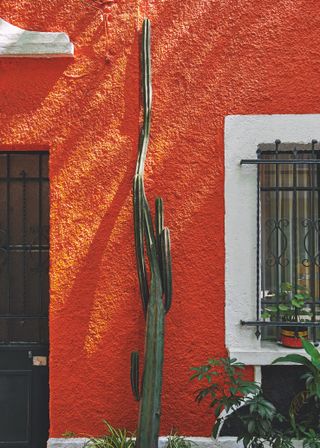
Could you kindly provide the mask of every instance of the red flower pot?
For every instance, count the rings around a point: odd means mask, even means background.
[[[303,337],[301,338],[307,339],[308,337],[308,328],[306,327],[300,326],[302,327],[282,327],[281,330],[281,344],[286,347],[293,348],[301,348],[303,347],[302,342],[300,338]]]

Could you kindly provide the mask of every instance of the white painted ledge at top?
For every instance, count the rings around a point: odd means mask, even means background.
[[[65,33],[61,32],[42,32],[25,30],[11,24],[0,18],[0,57],[25,57],[42,58],[65,57],[73,57],[74,53],[74,46],[70,40],[69,36]]]
[[[190,441],[194,442],[194,448],[239,448],[243,447],[243,443],[236,443],[236,437],[224,437],[220,438],[218,442],[211,438],[205,437],[185,437]],[[86,443],[89,439],[77,438],[71,439],[65,438],[50,438],[47,444],[47,448],[83,448]],[[166,448],[167,437],[160,437],[159,442],[159,448]],[[302,448],[302,442],[295,442],[294,444],[295,448]],[[266,444],[266,448],[269,446]]]

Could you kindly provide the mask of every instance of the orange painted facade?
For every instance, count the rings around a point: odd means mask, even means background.
[[[319,109],[320,74],[319,55],[320,42],[318,0],[166,0],[140,1],[118,0],[106,14],[108,23],[105,27],[101,11],[90,6],[92,0],[1,0],[0,17],[15,25],[26,29],[44,31],[66,31],[75,45],[75,59],[0,59],[0,141],[3,148],[49,148],[51,197],[50,314],[50,436],[58,437],[67,430],[82,435],[101,433],[103,417],[116,426],[136,427],[138,407],[131,394],[129,376],[131,350],[143,350],[144,326],[135,267],[131,189],[137,151],[140,103],[139,92],[139,31],[146,12],[152,22],[153,87],[154,96],[151,141],[147,162],[145,183],[149,200],[160,194],[165,200],[167,225],[171,228],[174,284],[173,305],[166,322],[162,433],[167,435],[173,427],[187,435],[209,435],[213,417],[202,407],[194,403],[194,385],[189,382],[189,367],[214,356],[224,355],[224,144],[223,137],[224,117],[229,114],[317,113]]]

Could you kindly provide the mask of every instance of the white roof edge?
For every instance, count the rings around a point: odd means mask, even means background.
[[[65,33],[61,32],[42,32],[25,30],[11,24],[0,18],[0,57],[73,57],[74,53],[74,46],[70,40],[69,36]]]

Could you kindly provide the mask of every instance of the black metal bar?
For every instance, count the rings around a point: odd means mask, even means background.
[[[317,202],[317,217],[319,220],[320,214],[320,193],[318,193]],[[320,185],[320,171],[318,166],[317,165],[316,174],[316,181],[317,185]],[[316,252],[320,254],[320,236],[318,232],[317,241],[317,248]],[[319,281],[317,281],[317,297],[320,298],[320,288]],[[318,336],[318,340],[320,339],[320,335],[319,331],[317,332],[316,333],[316,339]],[[317,277],[319,278],[320,271],[318,266],[317,271]],[[316,307],[316,312],[318,311],[319,313],[319,307]],[[317,154],[320,159],[319,153],[317,153]]]
[[[292,225],[293,237],[292,252],[293,274],[293,293],[297,295],[297,246],[298,242],[297,235],[297,193],[296,189],[297,185],[297,166],[293,164],[293,211],[292,216],[293,214]],[[294,157],[297,157],[296,148],[293,150]],[[295,307],[295,319],[297,320],[298,316],[297,315],[297,310]]]
[[[23,241],[23,245],[27,244],[26,243],[27,231],[27,202],[26,183],[25,178],[26,180],[26,173],[24,170],[20,173],[21,175],[23,180],[22,187],[22,228],[23,236],[22,234]],[[27,280],[26,259],[26,251],[23,251],[23,309],[25,314],[26,306],[26,284]]]
[[[261,272],[260,265],[260,165],[258,165],[257,168],[257,225],[257,240],[256,257],[257,273],[256,296],[256,317],[259,321],[261,312],[260,307],[260,293],[261,289],[260,280],[260,270]],[[261,335],[260,327],[257,325],[255,334],[257,339],[259,339]],[[257,151],[257,155],[259,158],[260,154],[259,148]]]
[[[310,287],[311,298],[313,298],[312,313],[312,319],[316,321],[315,288],[315,271],[316,267],[315,258],[315,227],[314,225],[311,234],[312,261],[310,268],[310,283],[311,289]],[[314,181],[315,165],[311,165],[309,170],[311,177],[311,185],[312,189],[311,194],[310,209],[310,216],[314,223],[315,222],[314,203],[315,198]],[[316,342],[316,328],[312,328],[312,334],[313,342]],[[312,139],[312,155],[313,159],[315,150],[314,148],[317,141]]]
[[[28,177],[24,180],[23,178],[19,177],[11,177],[10,180],[13,181],[22,182],[26,182],[26,183],[34,181],[37,182],[39,181],[39,178],[37,177]],[[41,180],[45,181],[49,181],[49,178],[47,177],[42,177]],[[0,181],[6,182],[6,177],[0,177]]]
[[[278,303],[276,301],[262,300],[261,303],[265,305],[270,305]],[[311,301],[304,301],[305,304],[313,304],[314,302],[313,300],[309,300]],[[315,303],[320,305],[320,300],[316,301],[315,301]]]
[[[32,155],[47,154],[48,152],[48,150],[47,149],[37,150],[28,150],[30,149],[24,150],[17,150],[11,149],[10,151],[2,149],[1,151],[0,149],[0,158],[2,155],[6,155],[10,152],[13,156],[16,155]]]
[[[0,246],[1,251],[2,250],[14,252],[15,251],[28,251],[26,252],[33,251],[48,251],[49,249],[49,245],[43,245],[39,246],[39,245],[28,244],[22,245],[24,244],[20,245],[16,245],[4,246]]]
[[[11,155],[7,154],[6,159],[7,164],[6,169],[6,193],[7,207],[6,211],[7,215],[6,218],[6,222],[7,244],[10,245],[10,206],[11,208],[10,199],[10,156]],[[11,261],[10,258],[10,252],[7,255],[7,293],[8,309],[8,313],[12,312],[11,311],[11,294],[10,275],[11,277],[10,266]],[[10,323],[8,323],[7,330],[7,337],[9,342],[11,339],[11,328]]]
[[[297,153],[300,154],[312,154],[312,150],[310,149],[301,149],[297,148]],[[261,151],[264,155],[266,154],[270,155],[274,154],[274,150],[272,149],[262,149]],[[292,149],[286,149],[283,147],[282,146],[281,153],[282,154],[292,154]],[[315,153],[320,153],[320,149],[315,149]],[[307,146],[304,144],[302,144],[302,146]],[[291,144],[290,145],[291,147]],[[309,145],[310,147],[310,144]]]
[[[296,192],[297,191],[307,192],[312,191],[312,187],[301,187],[297,186],[296,188]],[[266,192],[271,192],[276,190],[276,188],[274,187],[261,187],[261,191]],[[292,191],[292,187],[284,187],[282,186],[277,189],[280,191]],[[320,186],[314,188],[314,191],[320,191]]]
[[[275,159],[243,159],[240,161],[240,165],[274,165],[272,164],[279,165],[283,164],[294,165],[305,165],[320,164],[320,160],[318,159],[309,159],[301,160],[283,159],[279,160]]]
[[[280,287],[279,283],[280,279],[280,272],[281,267],[280,263],[279,246],[279,227],[278,225],[276,235],[276,260],[275,264],[276,272],[276,291],[277,313],[277,319],[279,319],[279,310],[280,296],[279,298],[280,292]],[[275,189],[276,195],[276,220],[277,226],[279,223],[279,167],[280,166],[276,165],[276,191]],[[275,151],[276,161],[278,158],[278,154],[279,150],[280,140],[275,140]],[[279,334],[277,334],[277,338],[279,339]]]
[[[42,244],[42,155],[39,155],[39,192],[38,196],[39,204],[38,211],[39,215],[38,219],[39,225],[39,236],[38,234],[39,242],[39,246],[43,245]],[[41,249],[38,253],[38,263],[39,267],[38,274],[38,303],[39,309],[41,313],[43,312],[42,287],[42,252]],[[38,323],[38,332],[39,342],[41,339],[41,326],[39,321]]]
[[[8,319],[13,320],[11,319],[21,320],[40,319],[48,319],[48,315],[36,315],[36,314],[31,316],[27,315],[17,315],[11,314],[9,315],[0,315],[0,319]]]
[[[33,349],[46,349],[48,348],[48,344],[47,344],[36,342],[31,341],[27,342],[12,341],[9,343],[0,341],[0,345],[1,351],[8,349],[9,350],[21,350],[21,348],[27,347],[29,348],[31,344]]]
[[[243,326],[254,326],[275,327],[316,327],[320,328],[320,322],[311,321],[305,322],[294,322],[266,321],[246,321],[240,320],[240,324]]]

